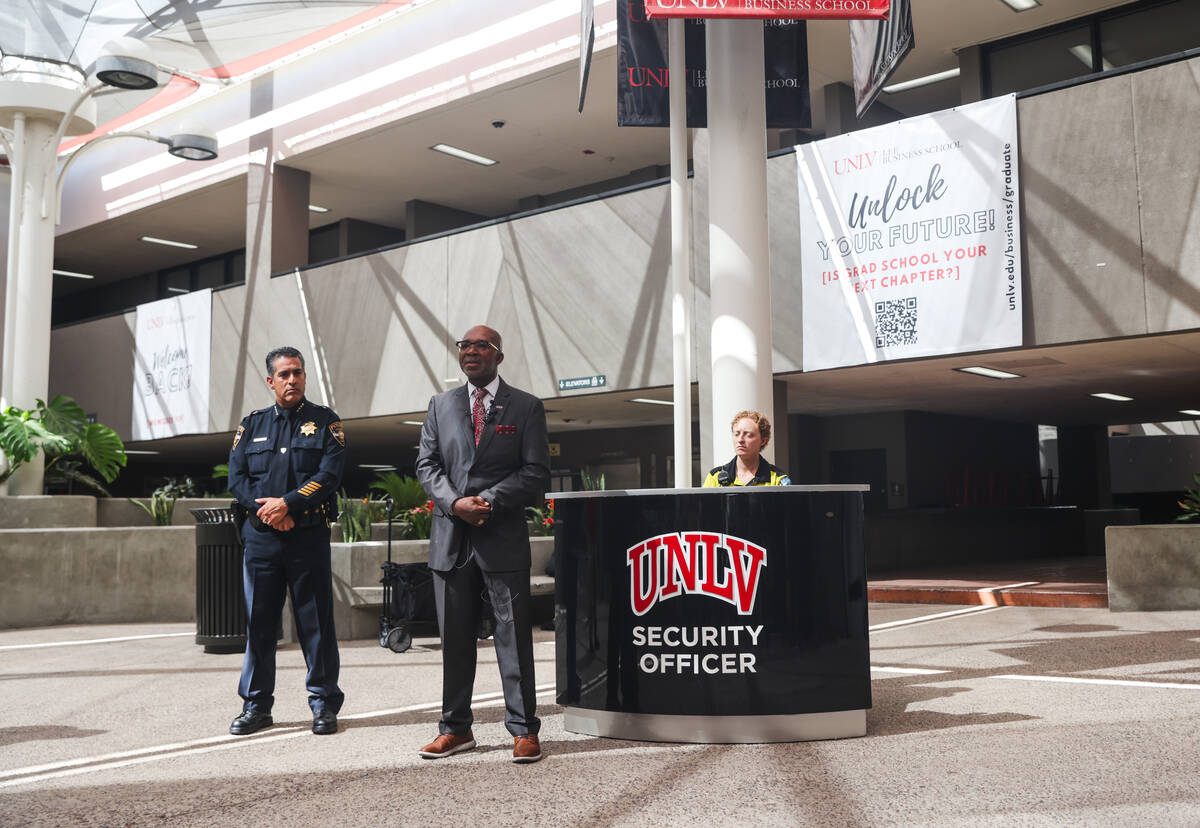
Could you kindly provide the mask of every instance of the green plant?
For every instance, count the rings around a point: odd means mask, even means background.
[[[1188,490],[1182,500],[1177,501],[1183,512],[1175,518],[1175,522],[1185,522],[1200,521],[1200,473],[1195,473],[1192,478],[1196,488]]]
[[[211,477],[213,488],[220,488],[215,495],[217,497],[233,497],[232,493],[228,488],[227,482],[229,473],[229,468],[227,463],[225,464],[218,464],[213,467]]]
[[[530,534],[536,536],[546,536],[553,535],[555,527],[554,506],[553,501],[547,500],[542,507],[526,507],[526,511],[530,524]]]
[[[348,497],[343,490],[337,496],[338,509],[340,514],[339,521],[342,528],[342,538],[344,542],[353,543],[370,539],[371,531],[371,518],[368,498],[354,498]]]
[[[58,476],[105,491],[99,482],[80,470],[80,460],[87,463],[108,483],[113,482],[127,462],[122,441],[111,428],[97,423],[88,423],[84,410],[72,399],[64,395],[56,395],[48,404],[39,399],[35,408],[26,410],[11,406],[0,412],[0,448],[8,460],[8,467],[0,473],[0,483],[4,482],[20,467],[34,460],[40,451],[46,455],[46,472],[53,478]],[[64,465],[69,459],[75,465]]]
[[[582,489],[586,491],[597,491],[605,489],[605,476],[602,472],[595,476],[591,475],[585,468],[581,472],[581,479]]]
[[[402,515],[402,521],[407,530],[406,534],[409,539],[428,539],[430,534],[434,504],[431,499],[419,505],[406,510]]]
[[[128,497],[129,502],[138,506],[147,512],[151,517],[155,525],[162,526],[168,526],[172,524],[174,506],[177,498],[168,492],[160,488],[151,494],[149,505]]]
[[[370,483],[369,490],[383,493],[393,501],[393,516],[402,518],[406,512],[425,503],[427,496],[420,484],[416,479],[410,476],[402,476],[396,472],[382,472]]]

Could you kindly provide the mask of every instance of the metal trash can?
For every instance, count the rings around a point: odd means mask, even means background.
[[[190,509],[196,521],[196,644],[203,645],[205,653],[232,653],[245,651],[247,622],[243,586],[243,543],[231,510],[227,507]]]

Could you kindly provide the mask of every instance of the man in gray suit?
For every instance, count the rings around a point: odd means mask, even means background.
[[[541,500],[549,481],[549,458],[545,412],[540,400],[503,382],[496,371],[504,358],[500,334],[483,325],[472,327],[456,345],[467,384],[432,397],[422,429],[416,474],[434,504],[428,564],[434,574],[435,599],[443,650],[443,708],[438,737],[418,752],[424,758],[441,758],[473,748],[471,699],[476,669],[477,633],[483,590],[487,590],[496,617],[494,639],[506,706],[505,726],[514,737],[513,762],[537,762],[541,757],[535,696],[534,666],[529,604],[531,558],[525,508]]]

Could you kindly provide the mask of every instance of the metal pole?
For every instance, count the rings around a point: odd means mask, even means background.
[[[729,424],[737,411],[751,408],[774,420],[773,407],[769,254],[768,250],[763,28],[761,21],[709,21],[707,27],[707,52],[708,126],[710,142],[710,182],[709,187],[713,450],[714,463],[731,456]],[[773,461],[773,446],[768,446],[763,455]]]
[[[687,170],[686,76],[684,42],[686,22],[682,19],[671,19],[668,24],[669,49],[670,153],[671,175],[672,299],[674,417],[674,484],[677,489],[692,486],[691,346],[690,337],[691,275],[690,205]]]

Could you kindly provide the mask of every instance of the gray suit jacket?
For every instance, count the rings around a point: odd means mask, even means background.
[[[525,507],[536,504],[543,496],[549,481],[549,455],[544,405],[535,397],[501,381],[478,447],[475,443],[466,384],[432,397],[422,429],[416,471],[418,479],[434,503],[429,559],[432,570],[449,571],[467,545],[474,550],[482,570],[509,571],[529,568],[531,561]],[[473,526],[452,515],[452,504],[457,498],[477,494],[492,504],[492,514],[483,526]]]

